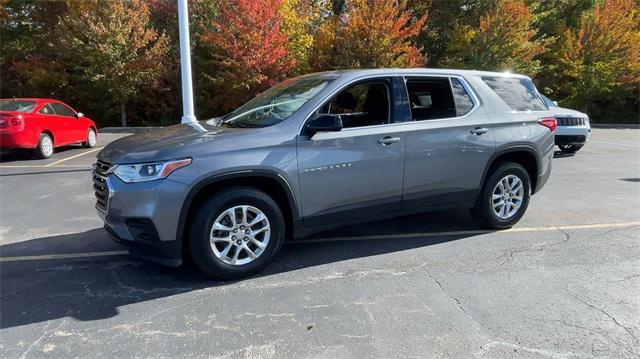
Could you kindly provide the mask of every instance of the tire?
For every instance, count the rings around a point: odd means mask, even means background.
[[[45,133],[41,133],[39,137],[38,144],[36,150],[36,154],[39,158],[46,159],[52,156],[54,151],[54,147],[53,140],[51,136]]]
[[[471,210],[472,214],[476,221],[484,227],[492,229],[500,229],[509,228],[516,224],[522,217],[526,211],[529,203],[531,190],[530,178],[525,168],[518,164],[513,162],[505,162],[498,165],[489,175],[484,184],[476,204]],[[504,189],[505,185],[505,178],[515,190],[500,191],[499,183],[502,182]],[[516,177],[522,185],[521,191],[517,189]],[[515,205],[505,204],[500,207],[500,202],[504,203],[506,199]],[[494,205],[494,193],[501,196],[497,198]],[[500,210],[505,207],[504,213]],[[510,191],[514,196],[509,195]]]
[[[189,252],[196,266],[209,276],[221,279],[236,279],[249,276],[261,271],[269,265],[282,246],[285,236],[285,223],[282,212],[276,202],[267,194],[253,187],[232,187],[216,194],[204,201],[197,209],[191,222],[188,237]],[[258,212],[265,216],[264,220],[245,227],[243,223],[251,222],[258,219]],[[236,227],[231,222],[231,208],[235,208]],[[229,228],[233,230],[214,230],[214,224],[218,224],[217,228]],[[262,249],[258,247],[256,241],[265,245]],[[257,257],[252,259],[247,249]],[[263,229],[268,223],[268,230]],[[214,242],[211,238],[215,238],[219,241]],[[234,265],[234,257],[237,258]]]
[[[570,144],[566,145],[559,145],[560,150],[564,153],[569,154],[575,153],[580,150],[583,146],[584,145],[579,145]]]
[[[89,128],[87,132],[87,139],[84,143],[84,147],[88,148],[92,148],[96,146],[97,142],[97,136],[96,132],[93,128]]]

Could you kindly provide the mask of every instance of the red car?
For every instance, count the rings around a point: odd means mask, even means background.
[[[54,148],[75,143],[82,143],[87,147],[95,147],[97,140],[97,128],[94,122],[60,101],[51,99],[25,98],[18,98],[14,99],[0,99],[0,149],[24,148],[35,149],[37,154],[42,158],[48,158],[53,154]]]

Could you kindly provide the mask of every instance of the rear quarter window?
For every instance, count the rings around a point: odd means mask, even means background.
[[[524,78],[502,77],[488,77],[482,77],[482,79],[513,111],[544,111],[548,109],[539,95],[534,85],[531,80]]]

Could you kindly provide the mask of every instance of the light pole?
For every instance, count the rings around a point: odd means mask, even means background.
[[[178,0],[179,33],[180,45],[180,55],[181,73],[182,91],[183,113],[181,123],[195,122],[196,118],[194,114],[194,109],[192,85],[190,48],[189,24],[188,17],[188,5],[187,0]]]

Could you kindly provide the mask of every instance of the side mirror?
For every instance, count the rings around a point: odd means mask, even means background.
[[[342,120],[340,115],[320,114],[310,120],[305,127],[306,133],[310,136],[312,136],[319,132],[337,132],[342,130],[343,126]]]
[[[84,114],[81,112],[77,112],[75,117],[78,118],[84,117]]]
[[[558,101],[552,101],[552,102],[557,108],[558,104]]]

